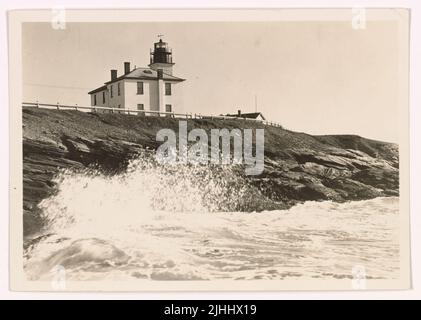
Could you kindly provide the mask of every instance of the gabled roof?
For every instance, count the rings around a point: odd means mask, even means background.
[[[102,86],[87,93],[91,94],[105,90],[107,88],[106,85],[119,81],[123,79],[142,80],[157,80],[158,78],[157,71],[149,68],[136,68],[130,72],[121,76],[116,78],[116,79],[111,81],[105,82],[105,86]],[[163,73],[163,80],[167,81],[180,82],[185,81],[185,79],[184,79],[170,75],[164,72]]]
[[[228,114],[225,116],[232,117],[246,118],[253,119],[257,119],[260,115],[263,120],[266,120],[262,113],[260,112],[256,112],[252,113],[248,113],[232,114]]]

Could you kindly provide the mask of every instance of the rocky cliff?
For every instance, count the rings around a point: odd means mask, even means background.
[[[395,196],[399,194],[399,167],[398,146],[394,144],[366,139],[358,136],[348,135],[315,136],[290,131],[277,127],[268,127],[249,121],[209,119],[189,119],[188,123],[189,129],[202,128],[208,131],[213,128],[265,128],[265,169],[262,175],[243,177],[256,192],[249,202],[237,210],[252,211],[285,208],[307,200],[331,200],[339,202],[372,198],[382,196]],[[142,117],[131,115],[86,113],[75,111],[63,111],[27,108],[23,110],[23,186],[24,234],[29,235],[38,231],[42,225],[40,210],[37,206],[41,200],[55,192],[54,176],[62,169],[81,169],[93,166],[106,174],[114,174],[125,170],[128,161],[145,148],[155,150],[159,145],[155,138],[156,132],[162,128],[169,128],[177,132],[179,120],[170,118]]]

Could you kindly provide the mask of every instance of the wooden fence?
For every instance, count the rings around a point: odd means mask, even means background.
[[[245,118],[243,117],[226,116],[222,115],[218,116],[214,115],[206,115],[187,113],[177,113],[169,112],[153,111],[137,110],[107,107],[91,106],[68,105],[60,104],[49,104],[39,103],[23,102],[21,107],[27,108],[31,107],[36,108],[43,108],[61,110],[73,110],[85,112],[106,112],[124,114],[128,114],[146,116],[160,116],[177,118],[194,119],[225,119],[229,120],[236,119],[241,120],[258,122],[267,125],[277,127],[283,127],[278,123],[265,120]]]

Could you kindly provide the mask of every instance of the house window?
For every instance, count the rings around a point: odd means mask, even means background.
[[[105,103],[105,92],[106,91],[102,92],[102,101],[104,105]]]
[[[172,90],[171,86],[171,83],[165,83],[165,95],[171,95],[172,93],[171,88]]]
[[[120,83],[118,83],[118,95],[119,97],[121,92],[120,89]]]
[[[137,110],[144,110],[144,104],[137,104]]]
[[[111,85],[110,88],[110,97],[113,98],[113,85]]]
[[[142,95],[144,94],[143,82],[137,82],[137,94]]]
[[[172,105],[170,104],[166,104],[165,107],[165,111],[168,112],[172,112]]]
[[[94,105],[97,105],[97,97],[95,93],[94,96]]]

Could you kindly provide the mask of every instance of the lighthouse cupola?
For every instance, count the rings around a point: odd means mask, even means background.
[[[168,47],[168,44],[162,40],[162,37],[158,42],[154,43],[154,47],[150,54],[150,62],[149,67],[154,70],[160,69],[164,72],[168,74],[172,75],[172,68],[174,64],[172,58],[172,49]]]

